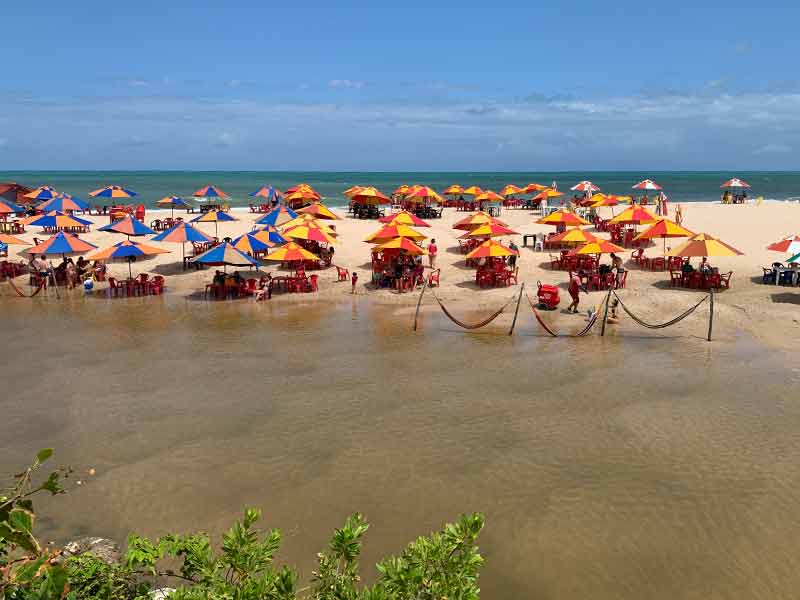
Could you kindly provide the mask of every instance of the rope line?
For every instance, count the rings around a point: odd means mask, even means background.
[[[28,298],[32,298],[38,294],[44,287],[44,282],[40,283],[39,287],[29,295],[24,293],[23,291],[18,288],[11,278],[6,279],[15,292],[16,292],[19,297]]]
[[[707,295],[696,304],[688,309],[683,313],[672,319],[664,323],[658,324],[651,324],[634,315],[626,306],[614,291],[614,295],[619,304],[628,316],[637,323],[642,326],[649,329],[662,329],[676,324],[690,315],[701,305],[708,299]]]
[[[526,292],[526,297],[534,315],[537,321],[548,334],[553,337],[584,337],[589,334],[599,317],[599,310],[594,312],[584,328],[575,334],[559,334],[553,331],[542,318],[535,305],[528,294]]]
[[[452,321],[459,326],[467,330],[477,329],[486,326],[497,318],[509,305],[515,299],[516,295],[507,301],[502,307],[487,318],[479,322],[470,324],[457,319],[453,314],[449,312],[438,296],[434,292],[433,296],[436,300],[444,314]]]

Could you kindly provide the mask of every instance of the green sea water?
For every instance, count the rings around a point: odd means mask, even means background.
[[[311,184],[331,206],[344,205],[348,201],[341,193],[351,185],[374,185],[385,193],[391,193],[398,185],[420,183],[441,190],[452,184],[473,185],[498,191],[506,184],[524,185],[533,182],[549,184],[555,181],[561,190],[567,190],[580,180],[589,179],[605,192],[621,194],[630,193],[632,185],[646,177],[659,183],[673,202],[709,201],[719,199],[723,182],[732,177],[741,177],[752,186],[750,196],[762,196],[768,200],[800,200],[800,171],[770,172],[765,171],[743,172],[695,172],[685,171],[639,172],[606,171],[598,172],[328,172],[187,171],[0,171],[0,181],[15,181],[29,186],[50,185],[86,200],[90,191],[109,184],[120,184],[137,192],[137,200],[152,207],[157,200],[167,195],[189,196],[200,187],[213,183],[229,194],[232,206],[246,206],[251,199],[248,195],[262,185],[274,185],[280,190],[301,182]]]

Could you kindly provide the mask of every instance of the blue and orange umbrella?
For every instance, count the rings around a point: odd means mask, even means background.
[[[252,233],[252,235],[262,242],[266,244],[270,247],[281,245],[286,243],[289,241],[274,227],[268,225]]]
[[[201,254],[191,259],[192,262],[214,266],[259,266],[260,264],[257,260],[234,247],[231,243],[226,242],[216,246]]]
[[[0,198],[0,215],[4,215],[13,214],[24,212],[25,208],[21,207],[10,201]]]
[[[210,184],[199,189],[193,193],[193,197],[204,198],[226,198],[229,196],[223,191],[214,185]]]
[[[181,222],[166,231],[160,233],[153,238],[153,241],[161,242],[182,243],[182,257],[185,257],[185,242],[193,242],[204,243],[213,242],[212,238],[189,224],[185,222]]]
[[[298,213],[284,205],[279,205],[262,217],[256,221],[256,225],[267,225],[277,227],[298,217]]]
[[[54,187],[50,186],[41,186],[24,195],[25,198],[35,200],[41,201],[46,200],[50,200],[56,197],[58,193]]]
[[[40,244],[24,250],[24,252],[34,255],[60,255],[64,256],[68,254],[82,254],[97,248],[96,246],[79,238],[72,234],[67,234],[59,232]]]
[[[153,234],[156,232],[130,215],[127,216],[106,226],[100,227],[98,231],[122,233],[128,236],[140,236]]]
[[[195,218],[191,222],[215,222],[215,237],[218,237],[218,222],[224,222],[237,221],[237,219],[225,211],[217,210],[212,210],[206,212]]]
[[[237,249],[241,251],[254,256],[257,253],[267,251],[271,246],[263,241],[254,233],[247,233],[233,240],[231,243]]]
[[[129,266],[129,276],[132,277],[132,263],[138,260],[146,259],[159,254],[167,253],[170,251],[160,248],[144,244],[129,240],[125,240],[105,249],[96,252],[87,257],[88,260],[121,261],[127,261]]]
[[[184,199],[180,197],[176,196],[167,196],[156,202],[156,206],[163,207],[169,207],[172,211],[173,216],[174,214],[174,208],[181,208],[183,209],[188,208],[192,205]]]
[[[65,213],[75,211],[81,211],[89,209],[89,204],[80,199],[67,194],[62,193],[57,196],[38,205],[37,208],[43,212],[58,211]]]
[[[136,191],[117,185],[109,185],[104,187],[91,192],[90,191],[90,196],[94,197],[111,198],[130,198],[137,195]]]
[[[252,197],[261,197],[265,198],[269,200],[274,200],[281,196],[282,196],[282,192],[278,189],[271,185],[263,185],[257,190],[249,194]]]
[[[30,226],[59,228],[72,227],[81,227],[93,225],[91,221],[68,215],[60,211],[54,210],[43,216],[34,219],[28,223]]]

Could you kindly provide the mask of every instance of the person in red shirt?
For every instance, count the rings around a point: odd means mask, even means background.
[[[354,294],[356,293],[356,288],[358,280],[358,276],[356,272],[354,271],[351,276],[351,293]]]
[[[436,240],[432,239],[427,248],[429,259],[429,265],[431,269],[435,268],[436,258],[438,251],[436,244]]]
[[[582,284],[582,278],[585,274],[584,271],[579,271],[578,273],[574,273],[571,277],[568,288],[568,291],[572,299],[572,303],[568,306],[568,312],[576,313],[578,312],[579,294]]]

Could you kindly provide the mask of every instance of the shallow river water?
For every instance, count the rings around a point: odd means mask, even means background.
[[[372,574],[375,561],[465,511],[483,511],[488,522],[480,544],[487,563],[480,580],[484,598],[586,599],[797,598],[800,587],[800,362],[742,339],[726,344],[653,335],[557,340],[542,338],[528,316],[510,339],[500,327],[469,335],[429,314],[418,334],[410,333],[409,320],[362,299],[329,306],[199,302],[167,297],[113,301],[80,298],[68,303],[3,299],[0,413],[0,473],[17,471],[40,447],[55,446],[58,462],[72,465],[87,483],[64,496],[40,502],[45,532],[55,540],[89,532],[121,539],[131,530],[149,534],[197,529],[220,533],[249,504],[263,508],[265,525],[281,528],[285,535],[279,561],[299,566],[306,581],[331,532],[351,511],[363,511],[372,525],[365,542],[362,572]]]

